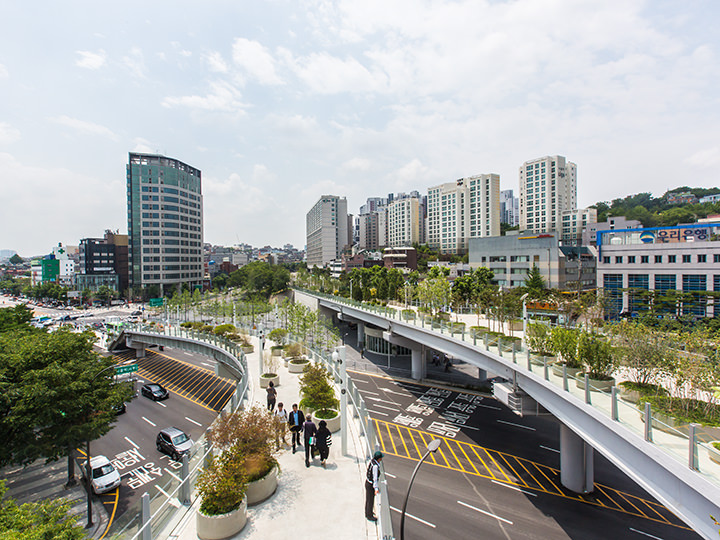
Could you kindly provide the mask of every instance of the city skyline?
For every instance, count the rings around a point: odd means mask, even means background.
[[[44,253],[59,241],[72,244],[100,229],[126,233],[125,166],[128,152],[161,153],[194,165],[203,171],[206,240],[215,244],[304,245],[304,213],[324,193],[346,196],[352,214],[369,197],[426,188],[477,174],[499,174],[501,188],[519,192],[518,169],[525,161],[559,153],[578,164],[578,207],[647,190],[657,196],[677,186],[715,187],[720,156],[717,129],[720,107],[714,90],[720,79],[717,57],[720,41],[714,29],[720,10],[711,0],[682,4],[635,1],[604,5],[578,5],[572,1],[438,2],[422,6],[407,3],[293,2],[279,0],[251,6],[142,5],[104,6],[78,1],[72,10],[47,2],[33,10],[22,4],[6,5],[1,26],[0,91],[6,105],[0,117],[0,161],[5,177],[0,246],[28,256]]]

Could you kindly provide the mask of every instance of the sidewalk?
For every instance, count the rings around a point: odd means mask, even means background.
[[[322,468],[318,457],[307,469],[304,463],[304,448],[299,449],[294,455],[289,447],[282,451],[277,457],[280,467],[277,492],[264,503],[248,508],[248,521],[241,533],[231,538],[240,539],[276,540],[291,538],[304,538],[362,540],[379,538],[379,532],[375,523],[368,522],[364,517],[364,500],[365,452],[359,434],[359,426],[349,413],[348,455],[342,457],[340,431],[333,433],[333,441],[326,469]],[[289,411],[293,403],[300,402],[298,375],[289,373],[280,360],[280,383],[277,387],[278,399]],[[174,540],[197,540],[195,512],[200,503],[199,498],[167,538]],[[248,365],[252,381],[251,401],[266,406],[265,390],[260,388],[258,380],[259,355],[257,338],[252,338],[255,352],[247,355]],[[272,342],[266,342],[266,351],[271,346]]]

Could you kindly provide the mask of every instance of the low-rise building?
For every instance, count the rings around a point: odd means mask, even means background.
[[[417,251],[412,247],[397,247],[393,248],[386,248],[383,253],[384,265],[388,268],[396,268],[409,271],[417,270]]]

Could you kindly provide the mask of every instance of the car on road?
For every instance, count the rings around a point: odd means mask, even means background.
[[[158,384],[153,383],[149,383],[143,385],[141,389],[141,394],[146,397],[155,401],[166,399],[169,397],[169,392],[165,388]]]
[[[118,472],[105,455],[94,456],[90,461],[90,465],[92,478],[91,483],[93,491],[97,494],[105,493],[118,487],[121,483],[121,478]]]
[[[131,316],[140,316],[142,315],[142,311],[138,310],[136,310],[131,313]]]
[[[174,460],[179,461],[183,455],[188,454],[194,445],[193,440],[185,433],[181,430],[175,427],[170,427],[162,430],[158,433],[156,440],[156,446],[158,451],[170,455]]]

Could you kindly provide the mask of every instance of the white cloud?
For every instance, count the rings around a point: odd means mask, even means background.
[[[104,50],[100,49],[98,52],[84,51],[76,51],[76,54],[80,57],[75,61],[75,65],[79,67],[94,70],[99,69],[105,65],[107,56]]]
[[[70,117],[62,114],[61,116],[50,118],[50,120],[56,123],[86,134],[104,136],[116,140],[117,136],[113,131],[106,127],[99,124]]]
[[[9,76],[9,72],[7,68],[2,64],[0,64],[0,79],[8,78]]]
[[[386,84],[386,77],[379,72],[371,72],[353,57],[349,56],[342,59],[323,52],[289,59],[290,67],[300,79],[313,91],[319,94],[331,94],[345,92],[355,93],[374,92],[382,90]]]
[[[282,79],[277,75],[276,70],[275,61],[268,49],[256,41],[252,41],[244,38],[238,38],[234,40],[232,56],[236,65],[243,69],[250,79],[252,79],[263,85],[279,85],[284,84]]]
[[[221,54],[216,51],[214,51],[204,55],[203,58],[207,64],[210,71],[218,73],[228,73],[228,68],[227,64]]]
[[[720,165],[720,147],[714,147],[701,150],[686,158],[685,162],[691,165],[706,168],[714,168]]]
[[[371,166],[371,160],[364,158],[355,157],[351,159],[346,161],[341,165],[341,169],[348,171],[359,171],[363,172],[369,170]]]
[[[134,145],[131,151],[138,153],[157,153],[157,148],[152,145],[151,142],[143,138],[138,137],[133,140]]]
[[[211,111],[222,111],[240,113],[244,114],[244,110],[246,106],[241,100],[241,94],[238,90],[228,83],[220,81],[211,82],[209,92],[203,96],[198,95],[180,96],[170,96],[163,99],[162,106],[170,108],[180,106]]]
[[[21,137],[20,131],[9,124],[4,122],[0,122],[0,144],[9,144],[19,140]]]
[[[129,54],[122,57],[122,63],[132,74],[139,78],[144,78],[146,70],[143,51],[138,47],[134,47],[130,50]]]

